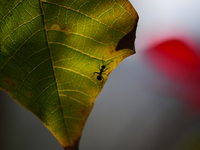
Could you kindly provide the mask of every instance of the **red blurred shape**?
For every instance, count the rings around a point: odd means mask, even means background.
[[[200,111],[200,55],[196,53],[199,49],[197,45],[192,47],[187,44],[190,41],[188,40],[187,39],[187,43],[180,40],[174,39],[170,39],[170,40],[160,43],[154,46],[146,52],[148,60],[160,71],[169,78],[173,80],[173,82],[176,82],[182,86],[184,90],[179,93],[182,97],[183,99],[187,99],[190,103],[194,104],[196,108]]]

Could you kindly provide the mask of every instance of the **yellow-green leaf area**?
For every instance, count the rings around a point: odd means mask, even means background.
[[[134,33],[137,25],[138,15],[128,0],[0,0],[0,88],[8,93],[21,105],[35,114],[52,133],[66,150],[74,149],[78,149],[78,143],[86,120],[93,107],[95,99],[100,92],[110,73],[123,59],[135,53],[134,49]],[[133,45],[126,47],[123,41],[127,41],[126,35],[130,35],[131,39],[128,38],[128,45]],[[116,49],[118,45],[121,49]]]

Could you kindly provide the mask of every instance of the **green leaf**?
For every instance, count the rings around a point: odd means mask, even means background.
[[[87,118],[92,109],[95,100],[101,90],[111,71],[125,58],[135,53],[134,48],[135,32],[137,24],[138,16],[136,12],[128,0],[0,0],[0,88],[8,93],[21,105],[35,114],[52,133],[66,150],[72,149],[77,150],[82,131]]]

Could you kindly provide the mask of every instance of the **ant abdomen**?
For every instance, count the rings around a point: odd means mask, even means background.
[[[97,80],[100,80],[98,81],[102,80],[103,76],[102,75],[98,75],[97,78]]]

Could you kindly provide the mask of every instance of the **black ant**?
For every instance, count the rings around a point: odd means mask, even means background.
[[[107,64],[104,64],[102,59],[103,66],[102,64],[101,69],[99,65],[99,71],[101,72],[95,72],[94,71],[93,76],[96,74],[98,74],[97,79],[97,80],[101,81],[103,79],[104,82],[104,79],[102,75],[103,74],[107,75],[108,77],[108,74],[104,73],[105,71],[109,69],[110,68],[106,68],[106,65],[109,65],[112,61]]]

